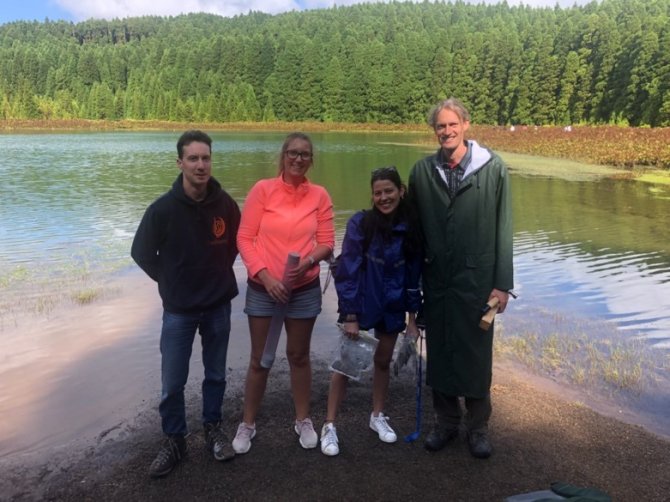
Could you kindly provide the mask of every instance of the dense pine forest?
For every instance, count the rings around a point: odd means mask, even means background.
[[[0,25],[0,119],[119,119],[211,122],[290,121],[417,123],[424,121],[427,108],[438,99],[453,95],[461,98],[471,109],[474,121],[481,124],[615,124],[652,127],[670,125],[670,0],[604,0],[570,8],[543,8],[439,2],[371,4],[271,15],[254,12],[232,18],[201,14],[114,20],[15,22]]]

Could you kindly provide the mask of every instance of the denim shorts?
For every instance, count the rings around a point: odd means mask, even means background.
[[[293,291],[287,306],[285,317],[295,319],[308,319],[315,318],[321,312],[322,302],[320,283],[318,277],[313,281]],[[244,311],[247,315],[257,317],[269,317],[273,316],[277,302],[272,298],[262,286],[249,281],[247,286],[245,306]]]

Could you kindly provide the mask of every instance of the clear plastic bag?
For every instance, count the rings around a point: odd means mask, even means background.
[[[417,355],[416,341],[410,336],[404,334],[399,344],[393,366],[394,374],[397,376],[399,372],[412,358],[416,359]]]
[[[331,370],[342,374],[355,381],[359,381],[363,372],[370,370],[373,365],[373,358],[377,347],[378,341],[375,337],[369,334],[365,331],[360,331],[358,339],[353,340],[342,333],[340,341],[338,353],[335,360],[330,366]]]

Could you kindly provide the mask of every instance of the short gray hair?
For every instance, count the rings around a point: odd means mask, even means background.
[[[432,129],[435,129],[437,121],[437,117],[440,112],[445,109],[450,110],[457,114],[463,122],[470,122],[470,113],[465,106],[459,99],[452,97],[441,101],[434,106],[430,111],[427,118],[428,123]]]

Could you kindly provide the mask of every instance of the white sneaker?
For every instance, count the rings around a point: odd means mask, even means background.
[[[388,423],[389,417],[385,416],[381,412],[376,417],[371,413],[369,425],[372,430],[378,433],[379,439],[384,442],[389,443],[393,443],[397,441],[397,435],[393,430]]]
[[[251,440],[255,437],[256,433],[255,425],[249,426],[243,422],[239,424],[234,440],[232,442],[232,446],[234,450],[237,454],[243,454],[248,452],[251,447]]]
[[[318,436],[313,427],[312,422],[310,418],[306,418],[300,421],[296,420],[294,428],[295,432],[299,435],[299,440],[300,444],[303,448],[308,449],[315,448],[317,444],[318,440]]]
[[[334,456],[339,454],[338,438],[337,436],[336,429],[333,423],[328,423],[323,425],[321,432],[321,441],[320,439],[322,453],[328,456]]]

